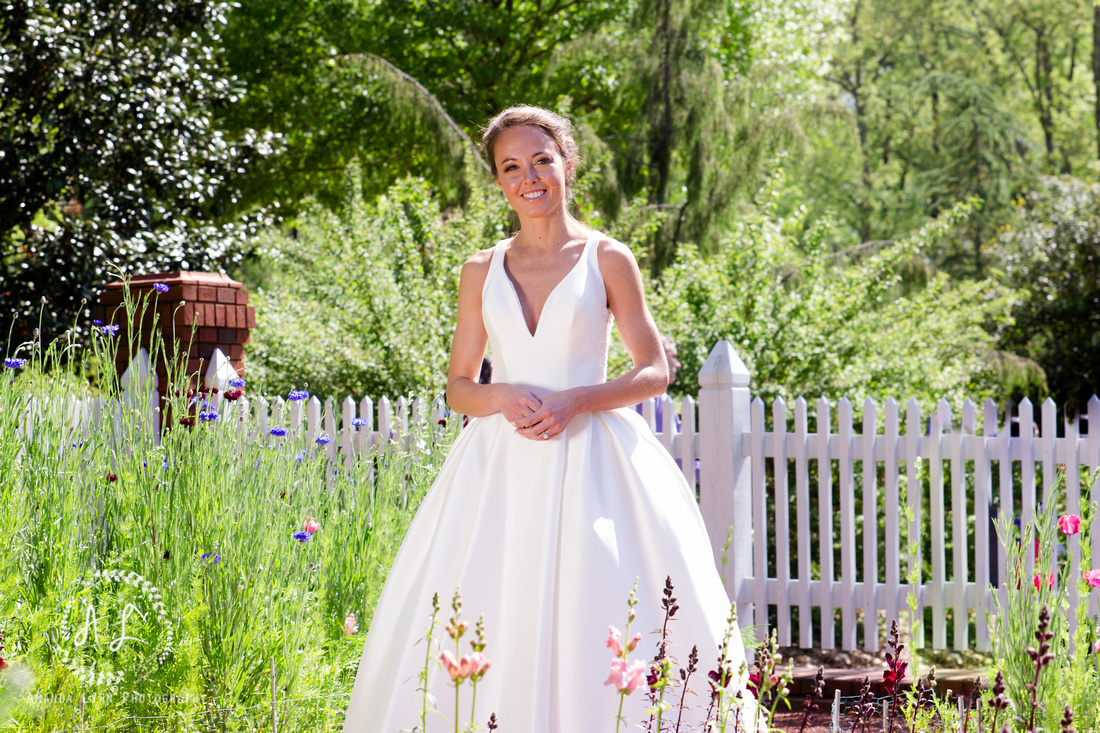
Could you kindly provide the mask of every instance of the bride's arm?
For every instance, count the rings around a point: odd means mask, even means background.
[[[633,369],[606,383],[569,389],[547,395],[542,400],[542,406],[527,418],[519,420],[520,434],[537,440],[545,431],[550,438],[561,432],[578,413],[606,410],[633,405],[663,393],[668,385],[668,366],[657,328],[646,305],[641,274],[633,254],[626,246],[614,240],[604,239],[599,244],[598,258],[607,293],[608,305],[615,318],[621,338],[633,364]]]
[[[525,417],[540,407],[540,401],[528,391],[512,385],[499,383],[484,385],[477,383],[488,338],[481,312],[481,295],[492,254],[492,249],[482,251],[467,260],[462,269],[459,289],[456,328],[451,347],[451,356],[446,394],[448,403],[455,411],[474,417],[482,417],[501,412],[511,421]]]

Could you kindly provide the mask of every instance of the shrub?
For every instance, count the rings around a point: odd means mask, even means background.
[[[479,189],[463,212],[441,212],[425,181],[405,178],[372,204],[364,201],[353,176],[349,176],[348,197],[340,214],[313,205],[297,222],[294,230],[266,233],[258,247],[267,274],[254,291],[258,322],[246,355],[251,370],[269,389],[280,392],[306,383],[318,394],[370,396],[441,392],[445,386],[461,266],[468,257],[505,235],[502,199]]]

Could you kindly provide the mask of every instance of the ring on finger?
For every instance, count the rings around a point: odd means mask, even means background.
[[[550,437],[546,431],[545,431],[541,433],[541,438],[545,440],[550,438],[548,437]]]

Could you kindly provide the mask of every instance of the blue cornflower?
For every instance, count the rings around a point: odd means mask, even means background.
[[[303,450],[296,455],[295,460],[298,462],[303,462],[307,454],[307,451]]]
[[[325,445],[331,442],[332,438],[326,434],[320,434],[315,440],[316,443],[320,445]]]
[[[102,321],[98,319],[94,319],[93,321],[93,325],[97,326],[101,326],[102,325]]]
[[[369,420],[366,418],[357,417],[352,419],[352,425],[356,427],[363,427],[369,425]]]
[[[220,555],[216,554],[213,559],[213,564],[219,564],[220,562]]]
[[[163,283],[153,283],[153,287],[157,292],[165,293],[169,291],[169,286]]]
[[[292,535],[293,539],[303,543],[310,540],[312,536],[308,531],[303,530],[299,530]]]
[[[239,389],[246,387],[246,380],[240,377],[236,377],[228,380],[228,386]]]
[[[26,362],[24,359],[14,358],[5,358],[4,365],[8,368],[12,369],[16,369],[24,367]]]
[[[200,561],[205,563],[208,559],[209,559],[210,555],[209,553],[203,553],[200,557]]]
[[[102,332],[106,335],[111,336],[116,335],[119,330],[120,326],[118,325],[103,325],[102,328]]]
[[[269,432],[272,436],[279,437],[285,437],[287,433],[287,429],[280,427],[274,427],[269,430]]]
[[[308,399],[310,395],[308,391],[304,390],[291,390],[288,395],[288,399],[292,401],[298,401]]]
[[[212,407],[208,407],[208,408],[200,412],[199,415],[200,420],[205,422],[217,420],[220,416],[218,412]]]

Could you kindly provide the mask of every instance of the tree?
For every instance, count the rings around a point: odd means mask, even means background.
[[[509,105],[521,102],[557,107],[558,91],[547,86],[546,73],[556,52],[583,35],[592,33],[623,13],[627,2],[514,0],[471,3],[465,0],[380,0],[371,3],[276,0],[254,0],[232,10],[226,32],[230,68],[250,89],[239,103],[220,111],[219,119],[230,131],[264,128],[280,136],[283,150],[252,171],[246,183],[248,202],[279,201],[290,214],[308,195],[334,207],[344,198],[344,173],[354,162],[366,197],[378,195],[407,174],[427,178],[442,195],[445,207],[460,204],[471,192],[468,163],[479,158],[470,139],[489,117]]]
[[[220,217],[237,195],[229,182],[234,174],[264,154],[267,146],[246,136],[233,143],[211,126],[211,108],[231,103],[240,93],[218,63],[218,30],[228,6],[217,2],[178,3],[111,0],[78,5],[11,0],[0,14],[0,262],[4,283],[0,299],[2,311],[21,315],[13,338],[27,338],[43,301],[44,339],[73,322],[82,305],[106,279],[108,265],[129,269],[217,268],[236,258],[242,229]]]
[[[1037,361],[1046,373],[1051,395],[1057,402],[1083,409],[1086,399],[1100,392],[1100,223],[1095,216],[1100,204],[1100,185],[1069,177],[1043,177],[1021,207],[1018,222],[1001,233],[997,241],[997,250],[1009,279],[1027,295],[1013,310],[1014,326],[1001,333],[1001,346]]]

